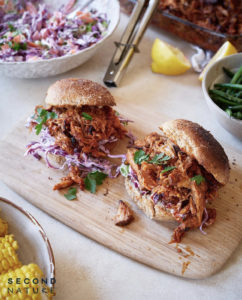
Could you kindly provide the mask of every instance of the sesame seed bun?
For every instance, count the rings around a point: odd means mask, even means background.
[[[128,193],[131,198],[138,206],[141,210],[143,210],[146,215],[150,218],[159,221],[163,221],[174,220],[174,218],[169,211],[164,208],[159,201],[156,205],[154,202],[150,196],[151,195],[141,195],[140,192],[128,178],[126,178],[125,181],[125,186]]]
[[[84,105],[97,106],[112,106],[116,105],[114,98],[111,94],[106,88],[99,84],[90,80],[81,79],[73,78],[66,78],[68,79],[63,79],[56,82],[49,87],[45,101],[48,105],[61,107],[62,106],[75,106],[79,107]]]
[[[228,182],[229,176],[229,163],[227,155],[225,153],[223,148],[210,132],[206,130],[198,124],[190,121],[181,119],[176,119],[162,124],[160,128],[168,138],[170,138],[175,144],[179,146],[181,150],[198,161],[198,163],[204,167],[209,173],[211,173],[218,182],[224,185]]]

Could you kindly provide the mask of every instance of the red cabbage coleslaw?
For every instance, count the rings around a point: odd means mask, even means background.
[[[89,47],[96,43],[104,37],[107,32],[109,22],[106,15],[93,9],[87,12],[77,11],[73,17],[69,19],[68,15],[77,1],[72,0],[68,1],[66,5],[61,7],[56,11],[52,11],[43,1],[39,0],[24,1],[18,0],[0,0],[0,61],[7,62],[16,62],[31,61],[54,58],[74,54],[81,50]]]
[[[78,166],[84,178],[89,172],[97,171],[101,171],[108,175],[111,179],[115,177],[120,173],[117,170],[117,165],[112,163],[106,159],[89,157],[84,153],[77,152],[72,155],[69,154],[55,144],[55,140],[49,133],[47,127],[41,131],[40,137],[40,141],[34,141],[27,145],[27,150],[24,155],[32,154],[35,158],[39,159],[43,156],[45,159],[48,167],[58,169],[65,169],[67,166],[68,170],[72,165]],[[49,159],[49,154],[55,155],[64,158],[64,159],[59,166],[54,165]]]

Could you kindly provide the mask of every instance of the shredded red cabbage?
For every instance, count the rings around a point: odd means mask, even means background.
[[[0,5],[0,61],[12,62],[13,61],[29,61],[54,58],[66,55],[71,55],[96,43],[106,34],[109,23],[105,14],[101,14],[94,10],[87,12],[78,11],[73,18],[68,18],[68,15],[76,1],[70,0],[67,5],[62,7],[57,11],[53,11],[45,4],[40,0],[32,0],[28,1],[16,0],[9,0],[4,2],[4,5]]]
[[[138,178],[134,171],[131,167],[130,165],[129,170],[129,172],[128,177],[134,185],[136,189],[137,188],[140,192],[141,196],[143,196],[151,193],[149,192],[151,191],[145,190],[147,189],[142,189],[142,188],[138,180]]]
[[[204,224],[207,222],[208,218],[208,213],[206,207],[204,210],[205,215],[201,224],[199,228],[202,233],[206,235],[207,234],[203,229]]]
[[[47,128],[42,129],[40,136],[40,142],[35,141],[31,142],[27,147],[27,152],[26,150],[25,155],[32,155],[37,158],[44,156],[48,167],[56,169],[64,169],[65,167],[69,168],[73,165],[78,166],[84,178],[89,172],[100,171],[106,174],[112,178],[117,177],[119,174],[118,166],[103,158],[96,158],[88,156],[84,153],[80,154],[77,150],[72,156],[60,148],[59,146],[55,145],[55,140],[49,133]],[[62,165],[58,166],[54,166],[50,161],[48,157],[49,154],[56,155],[64,158]]]

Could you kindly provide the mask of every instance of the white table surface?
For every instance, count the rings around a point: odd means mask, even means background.
[[[34,215],[44,228],[51,242],[54,252],[56,261],[57,281],[56,289],[57,295],[55,299],[62,300],[90,300],[157,299],[242,299],[242,242],[220,272],[205,280],[187,280],[157,271],[120,255],[79,234],[25,201],[1,184],[0,189],[0,195],[5,197],[21,205]],[[223,130],[212,118],[205,103],[197,76],[192,70],[181,76],[172,77],[153,74],[150,70],[150,51],[153,40],[158,37],[181,48],[188,57],[193,53],[190,45],[163,32],[149,29],[146,33],[139,48],[141,52],[134,57],[122,82],[121,87],[111,90],[117,101],[132,101],[138,105],[140,97],[145,97],[147,101],[147,109],[159,102],[159,110],[162,106],[162,114],[170,118],[177,118],[182,117],[198,122],[213,133],[220,142],[228,144],[237,151],[242,152],[242,143]],[[127,22],[127,17],[122,16],[119,27],[114,35],[90,61],[70,72],[54,77],[42,79],[25,80],[6,78],[0,78],[0,116],[1,138],[5,137],[22,119],[30,114],[35,106],[43,101],[48,86],[58,79],[68,77],[80,77],[90,79],[101,83],[114,49],[113,41],[118,40]]]

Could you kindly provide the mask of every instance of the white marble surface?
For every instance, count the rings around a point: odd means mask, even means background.
[[[89,300],[158,299],[220,299],[242,299],[242,243],[237,249],[219,273],[205,280],[187,280],[157,271],[122,256],[98,244],[67,227],[31,205],[1,184],[0,189],[0,195],[5,197],[23,206],[37,218],[46,231],[52,245],[55,254],[57,275],[56,300]],[[176,77],[168,77],[150,73],[150,49],[154,38],[159,37],[181,48],[187,56],[191,55],[192,51],[189,45],[164,33],[149,28],[140,46],[141,53],[136,55],[131,63],[120,88],[111,90],[118,101],[131,101],[138,106],[140,97],[147,98],[147,110],[151,106],[157,106],[158,113],[162,108],[162,114],[169,118],[184,117],[198,122],[208,129],[223,143],[228,144],[236,150],[242,152],[242,143],[223,130],[213,119],[208,110],[196,74],[191,71],[182,76]],[[0,96],[0,116],[1,138],[8,134],[17,123],[31,113],[35,105],[39,104],[43,100],[47,87],[53,82],[60,78],[69,77],[79,77],[91,79],[101,83],[114,48],[112,42],[118,39],[127,21],[126,17],[122,16],[120,25],[112,40],[102,47],[92,59],[79,68],[59,76],[43,79],[22,80],[3,77],[0,80],[1,91]]]

